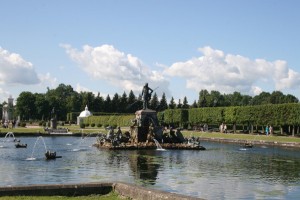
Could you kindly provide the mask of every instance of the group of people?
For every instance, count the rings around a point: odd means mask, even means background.
[[[227,133],[227,125],[223,123],[222,123],[219,128],[221,134],[222,133]]]
[[[265,128],[265,132],[266,136],[271,135],[273,135],[274,131],[272,126],[271,125],[267,125]]]
[[[13,128],[14,128],[16,124],[16,121],[14,120],[10,120],[12,121],[4,120],[3,118],[2,123],[2,127],[5,128],[9,128],[10,124],[12,129]]]

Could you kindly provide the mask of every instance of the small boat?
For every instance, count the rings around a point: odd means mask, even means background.
[[[18,142],[18,143],[15,144],[15,147],[18,148],[27,148],[27,144],[22,144]]]
[[[47,160],[59,158],[63,157],[61,156],[56,156],[56,152],[47,151],[45,154]]]

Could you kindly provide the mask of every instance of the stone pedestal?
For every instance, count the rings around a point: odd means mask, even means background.
[[[53,129],[57,129],[57,120],[54,118],[52,118],[51,121],[51,127],[52,131]]]
[[[135,133],[136,141],[139,142],[146,142],[148,133],[151,131],[153,131],[156,138],[160,139],[162,137],[162,133],[161,128],[158,128],[159,125],[156,111],[155,110],[147,109],[142,109],[144,110],[140,110],[136,111],[135,116],[136,114],[136,124]]]

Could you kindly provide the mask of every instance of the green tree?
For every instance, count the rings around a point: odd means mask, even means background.
[[[208,106],[207,99],[209,99],[209,92],[206,90],[201,90],[199,93],[198,105],[199,109],[201,107],[206,107]]]
[[[134,94],[132,90],[131,89],[128,95],[127,104],[129,106],[125,107],[128,109],[126,109],[128,113],[133,113],[137,110],[138,110],[137,100],[135,95]]]
[[[181,98],[180,100],[179,98],[177,106],[178,109],[182,108]]]
[[[33,117],[36,117],[35,100],[35,95],[30,92],[21,92],[18,98],[17,97],[16,111],[21,118],[22,120],[26,120],[33,119]]]
[[[162,97],[159,104],[159,111],[163,111],[169,108],[168,107],[166,96],[164,92],[162,95]]]
[[[120,102],[120,98],[118,94],[116,93],[115,93],[112,99],[111,104],[111,112],[120,112],[119,107]]]
[[[176,104],[173,97],[172,97],[168,106],[169,106],[169,109],[175,109],[176,108]]]
[[[97,112],[103,112],[104,110],[104,100],[102,96],[101,97],[99,91],[98,93],[94,100],[94,110],[92,111]]]
[[[111,99],[109,95],[110,94],[108,94],[104,102],[104,112],[111,113],[112,112],[111,105],[112,107]]]
[[[183,103],[182,108],[184,109],[188,109],[189,107],[188,100],[187,102],[187,97],[185,96],[183,100]]]
[[[289,94],[285,96],[285,98],[284,102],[287,103],[298,103],[299,101],[296,97],[290,94]]]
[[[253,97],[252,101],[252,105],[258,105],[269,104],[270,102],[270,98],[271,94],[267,92],[261,92],[260,94]]]
[[[196,100],[195,100],[192,105],[191,107],[194,108],[198,108],[198,104],[197,104]]]
[[[155,92],[152,97],[150,101],[150,106],[149,104],[150,109],[157,110],[159,105],[158,97],[156,93],[157,92]]]
[[[36,112],[36,116],[35,119],[38,119],[45,120],[50,118],[49,114],[50,112],[50,108],[49,103],[46,98],[44,94],[36,93],[34,94],[35,98],[35,102],[34,104]]]
[[[124,91],[122,96],[121,97],[119,101],[119,112],[121,113],[125,113],[127,112],[126,107],[128,106],[127,101],[127,95],[125,91]]]

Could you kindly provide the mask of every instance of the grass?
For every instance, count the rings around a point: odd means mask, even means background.
[[[279,136],[273,135],[265,136],[267,135],[249,134],[233,134],[231,133],[227,134],[216,132],[209,132],[189,131],[184,131],[183,134],[184,136],[188,137],[195,136],[193,137],[214,138],[234,139],[242,140],[253,141],[261,141],[259,140],[274,142],[293,142],[300,143],[300,138],[298,137]]]
[[[70,197],[66,196],[4,196],[0,197],[0,200],[122,200],[126,199],[129,200],[129,198],[127,198],[120,196],[117,193],[113,192],[112,192],[106,195],[97,195],[79,196]]]

